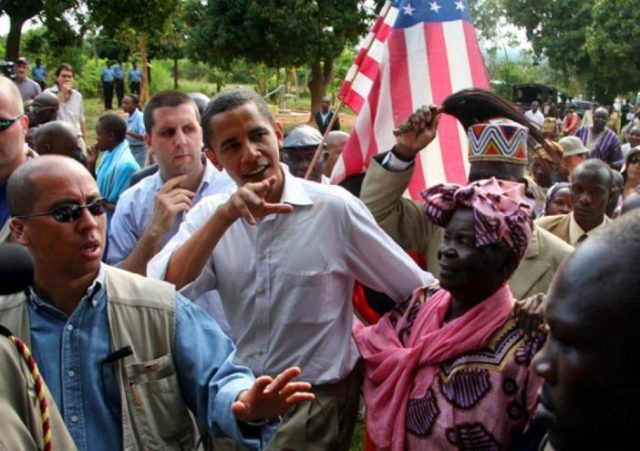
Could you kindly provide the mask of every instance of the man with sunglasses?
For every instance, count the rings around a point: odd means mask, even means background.
[[[12,240],[9,225],[9,212],[6,195],[7,181],[12,172],[31,156],[36,155],[32,152],[25,149],[25,137],[28,129],[29,119],[24,113],[22,98],[16,84],[8,78],[0,76],[0,243]]]
[[[195,449],[199,433],[194,426],[193,418],[211,434],[228,436],[253,449],[260,449],[274,429],[268,420],[277,418],[296,403],[313,399],[307,383],[290,381],[301,372],[299,368],[288,368],[274,378],[264,377],[256,381],[248,369],[232,363],[236,347],[208,315],[176,292],[175,287],[102,264],[106,226],[106,202],[101,196],[95,181],[88,171],[72,159],[50,155],[35,159],[25,164],[12,175],[8,188],[12,232],[19,243],[27,248],[34,261],[35,275],[33,285],[20,294],[0,298],[0,323],[5,324],[30,347],[78,450],[152,449]]]

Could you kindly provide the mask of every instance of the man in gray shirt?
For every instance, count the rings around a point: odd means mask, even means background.
[[[28,60],[21,56],[16,62],[16,77],[15,82],[19,89],[23,102],[31,101],[41,93],[41,87],[34,81],[27,77],[28,71]]]

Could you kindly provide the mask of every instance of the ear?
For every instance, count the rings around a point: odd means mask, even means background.
[[[30,247],[30,241],[26,225],[24,220],[15,218],[11,218],[9,223],[11,232],[16,242],[26,247]]]
[[[213,150],[207,147],[204,148],[204,153],[207,159],[221,172],[224,168],[217,155]]]
[[[143,136],[143,139],[145,144],[147,148],[149,153],[153,155],[155,154],[153,150],[152,140],[152,136],[150,133],[146,132],[145,133]]]
[[[281,123],[277,121],[276,122],[274,130],[278,141],[278,148],[282,148],[284,136],[283,128]]]

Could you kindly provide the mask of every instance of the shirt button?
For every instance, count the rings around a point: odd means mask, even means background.
[[[258,295],[261,296],[265,294],[266,293],[266,289],[264,288],[260,288],[257,292]]]
[[[70,324],[67,326],[67,330],[69,331],[73,331],[74,327],[74,326]]]
[[[71,421],[75,423],[76,422],[78,421],[78,417],[74,415],[75,416],[71,416]]]
[[[75,376],[75,372],[72,370],[71,369],[68,373],[69,378],[70,377],[74,377]]]
[[[264,261],[266,258],[265,254],[260,254],[258,258],[259,258],[259,261]]]

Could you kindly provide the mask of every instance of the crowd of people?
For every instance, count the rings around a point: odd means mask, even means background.
[[[211,97],[174,91],[156,92],[142,109],[136,93],[125,94],[117,81],[125,72],[120,62],[101,69],[104,97],[114,90],[126,116],[109,110],[96,121],[96,143],[87,143],[81,93],[73,88],[73,69],[66,63],[56,69],[54,86],[27,99],[23,80],[0,79],[0,242],[12,242],[31,255],[34,276],[24,290],[0,295],[0,371],[1,444],[8,449],[190,449],[349,450],[359,413],[364,405],[367,450],[514,449],[518,450],[635,449],[635,416],[640,400],[638,367],[630,356],[636,340],[640,290],[632,263],[639,240],[640,125],[628,126],[627,149],[609,126],[609,110],[597,106],[585,126],[570,105],[562,121],[551,106],[534,103],[526,113],[494,93],[474,88],[454,93],[437,106],[424,106],[408,117],[392,148],[373,157],[367,172],[333,186],[330,173],[350,135],[342,131],[328,97],[311,125],[301,125],[286,133],[260,96],[238,87]],[[469,140],[469,177],[466,185],[441,184],[427,188],[419,202],[404,198],[419,153],[428,151],[443,114],[457,118]]]

